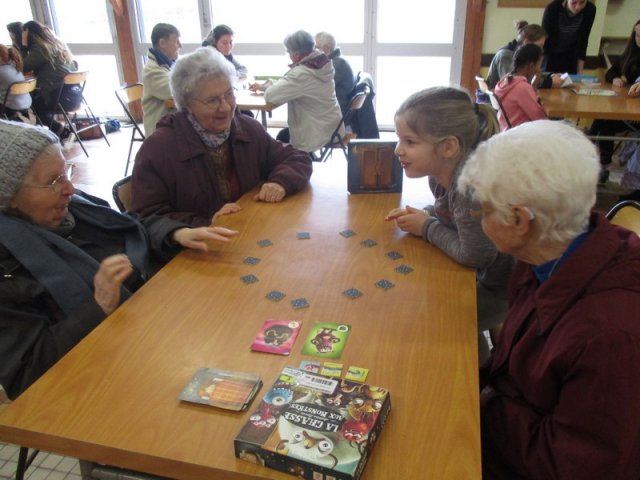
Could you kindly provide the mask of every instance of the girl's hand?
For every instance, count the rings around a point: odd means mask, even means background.
[[[398,208],[391,211],[384,220],[395,220],[397,225],[401,230],[417,236],[422,236],[422,228],[425,222],[430,216],[426,211],[412,207],[408,205],[403,209]]]

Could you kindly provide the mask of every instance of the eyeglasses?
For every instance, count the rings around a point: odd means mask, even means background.
[[[75,164],[71,163],[65,163],[64,173],[55,178],[51,183],[44,185],[27,184],[26,182],[23,186],[27,187],[43,189],[49,189],[53,193],[58,193],[61,189],[65,181],[71,181],[73,174],[75,170]]]
[[[235,99],[235,89],[231,88],[221,96],[211,97],[205,100],[202,100],[198,98],[194,99],[206,107],[212,110],[218,110],[222,105],[223,100],[228,106],[233,106]]]

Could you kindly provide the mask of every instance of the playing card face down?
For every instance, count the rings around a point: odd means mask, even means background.
[[[300,330],[302,322],[298,321],[284,320],[266,320],[262,326],[251,346],[251,350],[255,351],[285,355],[289,355],[296,338]]]

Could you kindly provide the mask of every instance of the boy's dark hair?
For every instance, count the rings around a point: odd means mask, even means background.
[[[176,27],[170,24],[164,23],[157,23],[153,28],[151,35],[151,41],[153,47],[158,47],[160,39],[167,39],[173,34],[179,37],[180,33]]]

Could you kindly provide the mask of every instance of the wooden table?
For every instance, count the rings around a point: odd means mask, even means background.
[[[579,95],[567,88],[539,89],[538,93],[547,116],[554,118],[579,118],[634,121],[640,121],[640,98],[627,97],[628,87],[618,88],[608,84],[591,86],[616,92],[616,96],[587,96]]]
[[[475,298],[475,275],[420,239],[406,235],[381,218],[392,208],[411,200],[416,205],[427,203],[426,181],[421,181],[419,195],[380,194],[348,195],[346,191],[346,164],[334,162],[315,166],[312,187],[278,204],[255,203],[249,195],[241,198],[242,213],[220,218],[220,223],[241,231],[231,244],[217,245],[211,253],[184,252],[171,262],[0,415],[0,440],[182,480],[263,478],[289,480],[288,475],[234,458],[233,440],[259,401],[242,413],[178,402],[177,396],[198,367],[213,367],[260,373],[266,384],[258,394],[260,399],[282,368],[315,358],[301,356],[302,341],[298,340],[289,357],[250,352],[249,346],[265,319],[296,319],[304,321],[300,337],[305,338],[314,320],[351,323],[352,332],[339,362],[371,369],[366,382],[391,389],[392,410],[362,479],[477,479],[481,478]],[[288,295],[277,304],[266,299],[264,295],[275,288]],[[293,311],[289,300],[305,296],[311,307]],[[351,286],[360,289],[365,295],[353,301],[340,293]],[[396,285],[386,292],[372,285],[384,277]],[[245,286],[239,278],[253,272],[260,281]],[[393,269],[403,262],[415,270],[406,276]],[[404,256],[395,262],[384,254],[394,249]],[[337,233],[350,227],[358,234],[346,239]],[[262,259],[254,266],[242,263],[247,255]],[[297,240],[296,232],[310,231],[311,240]],[[262,249],[256,242],[267,237],[274,245]],[[379,244],[367,249],[359,242],[371,238]]]
[[[244,110],[259,111],[261,115],[261,122],[265,129],[267,128],[267,113],[270,116],[272,110],[278,107],[274,105],[266,102],[263,94],[255,94],[247,90],[237,90],[235,95],[236,97],[236,104],[240,110]],[[173,98],[164,101],[164,104],[167,109],[176,109],[175,103]]]

